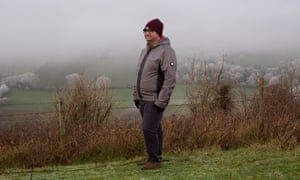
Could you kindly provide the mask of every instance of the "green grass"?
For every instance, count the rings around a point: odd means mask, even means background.
[[[115,112],[119,112],[128,108],[133,108],[135,107],[133,102],[132,95],[132,89],[130,88],[114,88],[116,89],[112,89],[112,97],[114,104],[114,110]],[[185,97],[186,90],[186,86],[184,85],[177,85],[175,88],[171,98],[170,101],[169,105],[167,109],[167,113],[169,114],[181,112],[186,112],[186,107],[180,104],[184,104],[186,101],[186,95]]]
[[[35,90],[33,91],[17,90],[13,90],[8,94],[7,98],[9,98],[9,104],[4,106],[0,106],[0,110],[12,110],[16,111],[20,110],[43,111],[54,110],[54,96],[55,92],[43,91],[39,91]],[[129,108],[135,108],[132,97],[132,88],[112,88],[111,92],[113,103],[113,111],[118,112],[123,111]],[[177,85],[174,90],[169,105],[167,109],[166,114],[187,114],[188,110],[187,106],[181,104],[187,103],[186,94],[186,85]],[[254,89],[244,88],[246,89],[239,88],[234,92],[238,97],[239,93],[236,93],[238,91],[243,91],[246,95],[252,94],[258,90]]]
[[[295,150],[287,151],[279,150],[279,148],[267,146],[266,145],[227,151],[221,151],[216,149],[212,150],[202,150],[191,152],[185,152],[177,154],[173,154],[165,155],[162,168],[158,170],[142,171],[135,163],[142,158],[140,156],[133,159],[101,163],[82,164],[70,166],[47,167],[34,169],[31,174],[30,170],[18,169],[8,169],[0,173],[0,179],[30,179],[31,175],[33,179],[131,179],[217,179],[299,179],[300,175],[300,147],[298,146]]]
[[[55,92],[44,91],[40,91],[34,90],[35,91],[19,90],[13,90],[6,96],[9,100],[9,104],[4,106],[0,106],[0,111],[3,110],[53,110],[54,106],[54,96]],[[121,111],[125,109],[134,107],[132,96],[132,88],[112,88],[111,93],[114,104],[115,111]],[[170,104],[180,104],[184,103],[185,97],[185,85],[179,85],[175,88]]]
[[[35,90],[34,91],[24,90],[13,90],[8,94],[7,98],[9,99],[9,104],[4,106],[0,106],[0,110],[38,110],[36,111],[43,110],[53,110],[54,106],[54,92],[43,91],[39,91]]]

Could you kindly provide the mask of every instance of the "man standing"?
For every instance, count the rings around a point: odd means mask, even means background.
[[[142,51],[139,58],[137,66],[137,81],[134,87],[133,96],[134,101],[142,116],[142,128],[148,157],[146,162],[142,163],[142,170],[156,169],[161,167],[162,155],[163,135],[161,123],[163,113],[169,102],[171,95],[176,83],[176,79],[177,61],[175,52],[171,46],[168,38],[162,35],[163,29],[163,23],[158,19],[153,19],[147,23],[143,30],[145,39],[147,43],[146,47]]]

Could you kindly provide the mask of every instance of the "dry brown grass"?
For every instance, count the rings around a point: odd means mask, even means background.
[[[256,122],[256,124],[259,128],[259,136],[261,140],[266,141],[274,140],[279,143],[282,147],[286,147],[291,148],[295,146],[300,139],[300,111],[299,113],[300,105],[300,100],[299,96],[292,94],[289,89],[285,86],[279,84],[267,88],[264,95],[263,104],[263,119],[262,123]],[[258,97],[254,97],[249,109],[251,109],[249,116],[252,114],[257,122],[258,117],[254,114],[258,112]]]
[[[57,117],[60,115],[66,126],[66,129],[72,125],[92,124],[96,126],[99,126],[108,118],[112,108],[112,103],[111,96],[108,88],[104,85],[98,88],[94,80],[90,81],[86,80],[84,76],[80,76],[80,77],[75,83],[74,87],[63,92],[57,91],[56,96],[57,108],[61,105],[61,109],[57,109]]]
[[[73,88],[63,92],[58,92],[56,95],[57,104],[62,107],[58,108],[54,117],[37,122],[25,127],[15,128],[1,132],[0,141],[0,168],[5,168],[19,166],[30,168],[38,167],[46,165],[67,164],[77,161],[99,161],[111,159],[122,156],[126,158],[135,155],[141,155],[143,152],[143,140],[139,124],[134,121],[126,123],[120,121],[123,119],[110,116],[112,105],[111,96],[107,87],[96,87],[94,81],[86,82],[82,76]]]
[[[118,157],[128,158],[137,155],[141,155],[143,152],[143,140],[139,124],[131,124],[119,126],[115,123],[105,124],[103,126],[83,125],[71,127],[66,135],[65,144],[61,144],[57,122],[52,121],[52,123],[42,124],[38,124],[31,129],[15,132],[7,132],[0,137],[1,145],[0,151],[2,155],[0,162],[0,167],[5,168],[17,166],[22,166],[28,168],[32,168],[47,165],[68,164],[77,161],[100,161],[112,159]]]
[[[66,121],[66,129],[63,142],[61,138],[61,133],[59,123],[58,112],[53,118],[34,124],[30,127],[3,132],[0,137],[0,168],[14,167],[18,166],[32,168],[47,165],[67,164],[82,161],[103,161],[121,157],[126,158],[144,154],[144,143],[141,128],[140,119],[129,119],[125,115],[117,117],[109,115],[111,105],[107,89],[98,89],[100,92],[95,92],[94,86],[86,86],[80,82],[77,90],[67,91],[62,118]],[[225,150],[261,143],[273,143],[279,145],[283,148],[294,148],[300,141],[299,109],[300,101],[297,96],[290,96],[289,91],[279,86],[274,86],[266,90],[264,104],[264,123],[263,127],[258,120],[258,101],[256,97],[248,102],[242,102],[244,108],[228,110],[218,106],[219,101],[215,99],[220,97],[213,88],[208,88],[206,94],[211,94],[208,99],[200,90],[201,104],[196,104],[193,100],[193,115],[189,117],[174,115],[166,117],[163,122],[164,136],[164,152],[178,152],[207,147],[218,146]],[[225,102],[233,102],[226,93]]]

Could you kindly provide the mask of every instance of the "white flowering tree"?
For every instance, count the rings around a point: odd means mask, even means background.
[[[36,86],[39,81],[40,81],[39,77],[35,74],[30,72],[28,72],[21,74],[17,75],[9,76],[2,79],[2,80],[7,86],[11,88],[26,89],[31,89]]]
[[[107,77],[102,75],[103,76],[99,76],[96,80],[96,87],[99,88],[103,87],[107,88],[110,87],[111,83],[111,79]]]
[[[8,92],[9,92],[9,89],[7,85],[5,84],[1,84],[0,87],[0,97],[1,97]]]
[[[5,84],[1,84],[0,87],[0,105],[3,105],[8,103],[8,98],[4,97],[3,96],[10,91],[9,90],[9,89],[7,85]]]
[[[67,82],[67,87],[69,88],[73,88],[75,87],[75,83],[80,79],[80,74],[76,73],[71,73],[73,74],[66,75],[65,78]]]

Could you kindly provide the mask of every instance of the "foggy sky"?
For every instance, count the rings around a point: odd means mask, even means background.
[[[164,22],[164,35],[170,38],[172,45],[179,54],[191,54],[201,51],[224,51],[229,52],[243,50],[253,51],[270,50],[281,51],[298,50],[300,43],[300,1],[294,0],[188,0],[181,1],[169,0],[154,1],[144,0],[16,0],[0,0],[0,61],[4,61],[8,57],[34,57],[45,58],[50,57],[77,56],[83,54],[123,54],[128,53],[138,54],[145,45],[142,30],[144,26],[150,19],[158,17]]]

